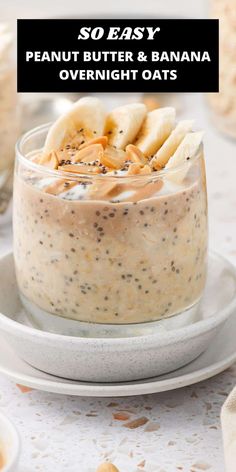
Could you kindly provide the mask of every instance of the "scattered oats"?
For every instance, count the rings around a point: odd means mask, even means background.
[[[123,421],[127,421],[130,417],[131,416],[127,413],[120,411],[122,412],[113,413],[113,418],[116,420]]]
[[[194,464],[191,466],[195,469],[203,471],[209,470],[211,467],[211,465],[202,462],[202,463],[199,462]]]
[[[139,417],[141,418],[136,419],[125,424],[123,426],[129,429],[135,429],[140,427],[144,425],[149,421],[148,418],[144,417]]]

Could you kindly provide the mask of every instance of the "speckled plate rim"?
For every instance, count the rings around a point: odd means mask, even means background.
[[[176,377],[178,370],[168,374],[169,378],[162,379],[157,377],[144,380],[145,381],[136,381],[124,383],[97,383],[73,381],[46,374],[29,365],[18,357],[16,353],[12,351],[7,342],[0,338],[0,373],[16,383],[19,383],[31,388],[47,392],[75,396],[102,397],[113,397],[130,396],[150,394],[173,390],[191,385],[208,379],[222,372],[231,366],[236,360],[235,332],[236,328],[236,319],[233,320],[234,324],[234,331],[231,326],[232,319],[229,319],[223,328],[226,334],[233,335],[231,339],[233,352],[222,360],[217,361],[217,356],[219,356],[219,351],[217,347],[215,351],[216,362],[210,363],[206,366],[199,369],[194,370],[196,360],[181,369],[182,371],[190,366],[193,366],[193,371]],[[13,357],[16,367],[12,368],[2,363],[2,358],[1,351],[5,349]],[[203,364],[209,348],[198,359],[202,359]],[[33,372],[28,374],[21,371],[24,369],[29,369]],[[48,378],[40,378],[39,375],[47,375]]]
[[[75,337],[47,332],[30,327],[12,319],[0,312],[0,324],[4,325],[10,332],[12,330],[18,333],[22,333],[30,339],[34,338],[40,340],[43,338],[44,342],[48,342],[52,341],[64,344],[68,342],[80,348],[78,349],[87,351],[88,347],[96,352],[103,351],[105,346],[107,352],[110,349],[113,353],[114,347],[117,349],[124,349],[128,352],[140,347],[141,342],[144,349],[147,345],[149,349],[158,342],[160,347],[175,343],[185,338],[186,340],[200,336],[205,332],[212,330],[228,318],[236,308],[236,295],[224,308],[208,317],[204,319],[187,326],[160,333],[155,332],[135,337],[113,338],[91,338]],[[214,251],[210,251],[208,257],[211,257],[220,259],[236,281],[236,267],[223,256]],[[0,258],[0,265],[2,260],[9,259],[13,264],[13,255],[10,251],[9,253]]]

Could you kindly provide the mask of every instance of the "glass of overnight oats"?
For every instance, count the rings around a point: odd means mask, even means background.
[[[213,122],[218,129],[230,137],[236,139],[236,61],[235,57],[236,37],[236,2],[231,0],[210,0],[210,16],[219,20],[219,79],[220,85],[218,93],[214,93],[208,94],[208,102],[210,106],[211,117]]]
[[[69,111],[53,124],[37,128],[24,135],[18,143],[14,188],[14,253],[17,279],[22,301],[38,327],[66,334],[69,319],[77,335],[76,326],[97,326],[106,325],[117,327],[157,321],[186,312],[196,306],[203,292],[206,275],[207,251],[207,203],[205,173],[202,140],[202,132],[192,132],[193,121],[185,120],[176,124],[174,107],[160,108],[147,113],[145,105],[141,103],[128,104],[115,109],[106,115],[101,101],[94,97],[85,97],[76,102]]]
[[[13,63],[12,51],[13,41],[13,36],[7,24],[0,22],[0,223],[6,220],[4,216],[7,211],[12,194],[12,178],[14,158],[14,148],[19,129],[19,113],[16,89],[16,73],[15,66]]]

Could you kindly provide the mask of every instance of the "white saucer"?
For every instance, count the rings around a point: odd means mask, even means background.
[[[0,338],[0,372],[15,382],[43,391],[80,396],[101,397],[126,396],[147,394],[166,391],[175,389],[193,384],[209,378],[223,371],[232,365],[236,360],[236,347],[235,343],[236,331],[236,316],[231,316],[222,329],[218,334],[208,349],[194,361],[190,363],[186,366],[174,372],[164,375],[140,381],[113,383],[98,383],[74,381],[64,379],[44,373],[32,367],[20,359],[9,346],[6,341]]]

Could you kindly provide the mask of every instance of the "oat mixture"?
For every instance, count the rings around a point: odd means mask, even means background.
[[[9,31],[7,25],[0,23],[0,174],[7,170],[12,166],[14,158],[14,149],[18,131],[17,103],[16,82],[16,72],[14,67],[11,63],[10,52],[13,39],[12,35]]]

